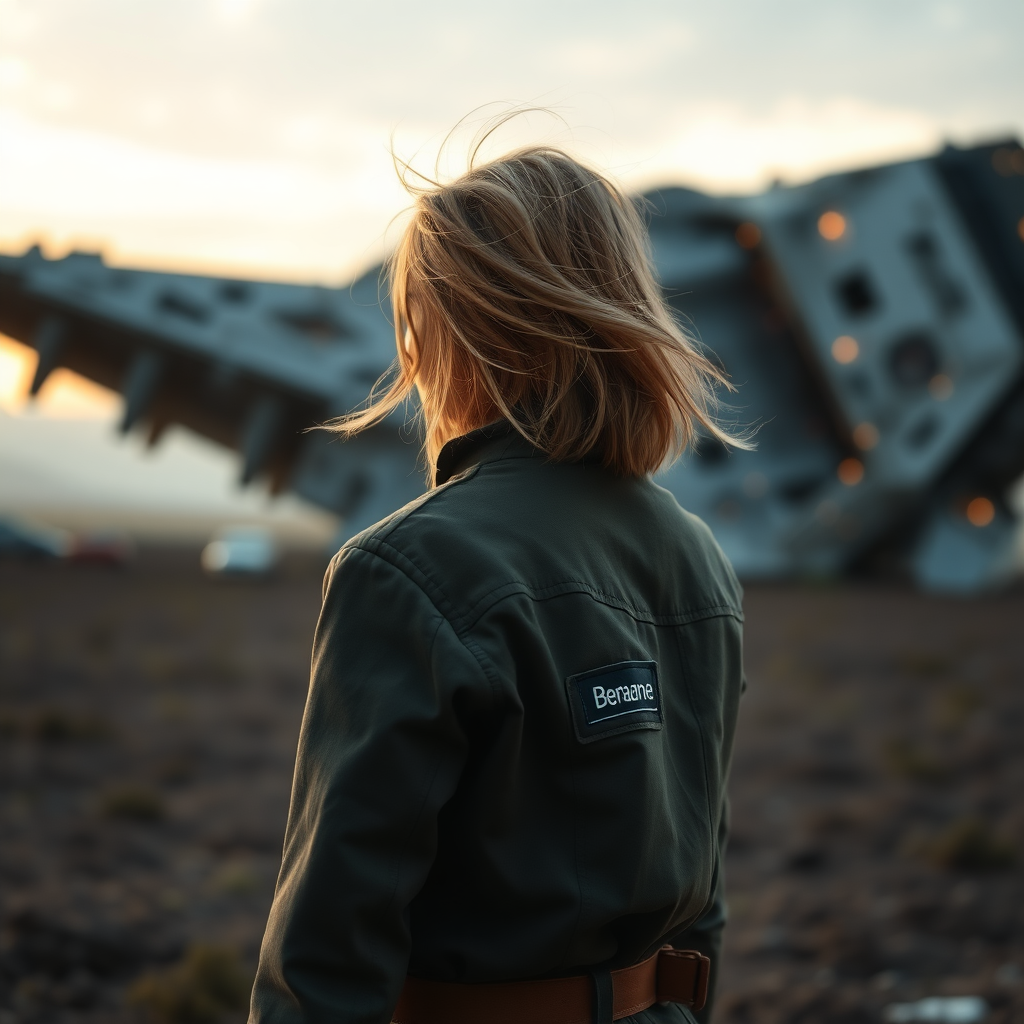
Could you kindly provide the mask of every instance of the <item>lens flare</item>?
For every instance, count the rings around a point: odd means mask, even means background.
[[[859,343],[852,337],[848,335],[843,335],[836,338],[832,345],[831,350],[833,358],[841,364],[848,364],[853,362],[859,357]]]
[[[933,398],[939,401],[944,401],[951,397],[954,391],[954,385],[952,380],[947,374],[937,374],[930,379],[928,385],[929,392]]]
[[[822,237],[829,241],[837,241],[846,233],[847,225],[846,218],[837,211],[827,211],[818,218],[818,230]]]
[[[966,517],[971,524],[980,528],[988,526],[995,519],[995,507],[991,500],[982,496],[971,499],[966,508]]]
[[[859,449],[863,451],[867,451],[875,448],[879,441],[880,437],[879,430],[873,423],[867,422],[863,422],[854,428],[852,436],[854,442]]]
[[[736,241],[742,248],[750,250],[756,247],[761,239],[761,232],[759,227],[753,222],[743,222],[736,228],[735,235]]]
[[[864,464],[858,459],[853,457],[842,460],[837,467],[837,476],[842,483],[847,486],[854,486],[861,482],[864,476]]]

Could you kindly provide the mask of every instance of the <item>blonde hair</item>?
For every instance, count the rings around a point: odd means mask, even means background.
[[[380,421],[418,390],[430,476],[446,441],[501,418],[554,461],[575,461],[589,456],[620,475],[643,476],[682,454],[700,431],[727,444],[748,448],[747,442],[726,432],[714,421],[715,385],[730,385],[673,318],[652,272],[647,234],[634,202],[606,178],[554,146],[525,148],[475,167],[447,184],[431,181],[417,192],[411,220],[386,267],[394,312],[398,358],[391,382],[374,389],[364,408],[333,420],[328,426],[348,436]],[[415,341],[408,352],[403,342],[407,329]]]

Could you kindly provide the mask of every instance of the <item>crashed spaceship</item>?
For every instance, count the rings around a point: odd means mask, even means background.
[[[745,197],[716,197],[672,187],[643,195],[656,267],[670,303],[738,386],[725,415],[756,431],[757,450],[733,453],[709,441],[660,476],[660,482],[710,524],[742,577],[833,576],[872,569],[908,573],[923,588],[969,592],[997,585],[1012,573],[1018,524],[1007,493],[1024,471],[1024,149],[1011,141],[965,149],[948,147],[934,157],[863,169]],[[240,452],[242,484],[261,478],[338,514],[351,535],[416,496],[424,487],[416,442],[397,415],[347,443],[310,427],[359,404],[394,358],[394,336],[380,292],[379,269],[337,289],[108,268],[99,256],[79,253],[54,261],[33,250],[0,258],[0,331],[37,349],[33,394],[55,367],[64,366],[123,394],[122,430],[145,429],[153,443],[170,423],[179,423]]]

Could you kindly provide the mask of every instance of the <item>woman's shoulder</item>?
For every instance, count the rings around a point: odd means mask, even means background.
[[[479,467],[474,468],[453,478],[442,485],[427,491],[387,516],[350,538],[343,546],[339,554],[347,550],[358,549],[377,551],[384,549],[402,550],[418,546],[428,539],[423,534],[428,531],[431,543],[443,542],[445,534],[458,535],[458,511],[464,491],[462,485],[474,475]],[[452,492],[461,489],[461,493],[453,499]]]
[[[740,615],[741,591],[733,571],[706,524],[680,507],[674,496],[646,478],[620,478],[589,465],[552,463],[541,460],[509,460],[474,467],[414,501],[349,541],[341,552],[360,550],[387,560],[459,618],[455,609],[478,606],[492,596],[516,589],[539,595],[575,583],[595,593],[619,593],[625,601],[633,594],[667,614],[687,606],[720,605]]]
[[[462,502],[450,493],[475,474],[475,468],[441,485],[428,491],[346,541],[332,559],[325,580],[325,587],[343,568],[346,562],[377,558],[389,563],[440,605],[444,602],[441,592],[446,577],[455,566],[465,561],[467,547],[472,545],[479,531],[467,530],[458,512]]]

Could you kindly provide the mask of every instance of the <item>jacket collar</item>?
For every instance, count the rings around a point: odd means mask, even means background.
[[[518,434],[507,420],[502,419],[451,440],[444,445],[438,456],[434,476],[434,486],[441,486],[457,474],[473,466],[502,459],[541,456],[541,452]]]

